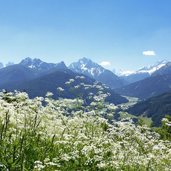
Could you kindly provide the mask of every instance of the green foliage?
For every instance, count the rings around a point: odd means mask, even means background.
[[[170,115],[166,115],[164,119],[163,117],[162,123],[162,126],[161,127],[156,129],[159,134],[161,135],[162,139],[167,140],[171,140],[171,116]]]
[[[142,125],[146,125],[150,127],[152,127],[152,122],[151,118],[140,116],[138,118],[138,124],[142,126]]]

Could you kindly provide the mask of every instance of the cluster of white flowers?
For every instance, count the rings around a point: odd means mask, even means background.
[[[53,94],[52,92],[47,92],[46,95],[46,97],[50,97],[54,95]]]
[[[62,92],[65,90],[61,87],[59,87],[58,86],[57,91]]]
[[[88,99],[90,101],[94,100],[98,102],[104,101],[107,97],[111,95],[108,91],[108,90],[105,85],[103,85],[97,81],[93,82],[90,84],[87,83],[84,76],[76,76],[75,79],[68,79],[70,80],[65,82],[65,84],[69,87],[68,91],[69,89],[70,94],[77,98],[84,98],[87,103]],[[58,87],[57,90],[62,93],[65,90],[61,87]],[[79,83],[78,81],[79,79]]]
[[[48,95],[45,99],[46,105],[42,105],[42,99],[38,98],[33,99],[29,99],[27,94],[19,93],[7,93],[5,94],[1,94],[0,103],[0,138],[1,142],[0,155],[0,164],[9,170],[28,170],[41,171],[70,170],[153,170],[171,170],[171,142],[167,141],[161,140],[159,135],[146,126],[136,126],[131,120],[115,121],[114,120],[109,123],[107,119],[103,118],[100,114],[101,112],[112,115],[114,110],[118,108],[112,104],[104,104],[98,108],[98,102],[92,102],[90,106],[83,106],[83,100],[77,99],[67,99],[53,100]]]
[[[163,118],[162,121],[166,126],[171,127],[171,120],[170,122],[168,118]]]
[[[86,78],[83,76],[76,76],[75,79],[82,79],[82,80]]]
[[[93,97],[95,101],[101,101],[105,100],[108,96],[108,94],[102,92],[98,95],[96,95]]]

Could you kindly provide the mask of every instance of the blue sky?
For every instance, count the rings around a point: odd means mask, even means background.
[[[137,69],[145,65],[149,65],[164,59],[171,60],[171,21],[170,23],[171,15],[171,0],[4,0],[0,0],[0,61],[6,63],[10,61],[18,62],[25,57],[36,57],[49,62],[58,62],[62,60],[68,64],[82,57],[87,57],[99,63],[106,62],[105,65],[112,64],[108,68],[125,69]]]

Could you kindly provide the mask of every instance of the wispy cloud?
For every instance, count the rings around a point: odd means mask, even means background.
[[[106,67],[110,67],[111,66],[111,62],[107,61],[102,61],[100,64],[101,66]]]
[[[142,52],[144,56],[155,56],[156,55],[155,51],[151,50],[146,50],[148,51],[144,51]]]

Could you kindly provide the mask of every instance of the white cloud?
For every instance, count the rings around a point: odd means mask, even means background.
[[[111,66],[111,62],[107,61],[102,61],[100,64],[101,66],[106,67],[110,67]]]
[[[143,51],[143,55],[146,56],[155,56],[156,55],[155,51],[151,50],[146,50],[148,51]]]

